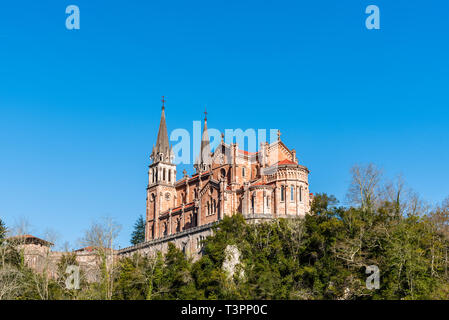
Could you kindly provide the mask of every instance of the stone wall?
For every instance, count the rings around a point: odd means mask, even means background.
[[[206,237],[212,235],[212,227],[217,223],[216,222],[196,227],[157,239],[148,241],[143,243],[118,250],[116,254],[120,257],[129,257],[137,253],[143,255],[152,255],[159,251],[166,253],[168,249],[168,244],[171,242],[188,256],[196,260],[201,256],[203,247],[201,243]]]

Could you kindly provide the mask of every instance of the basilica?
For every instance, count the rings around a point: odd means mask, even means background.
[[[282,142],[278,133],[277,140],[271,143],[262,142],[257,152],[249,152],[240,148],[237,143],[226,144],[222,136],[221,143],[211,152],[207,123],[207,113],[204,122],[200,152],[194,164],[195,172],[191,177],[184,170],[182,179],[176,180],[177,167],[174,163],[174,156],[172,148],[169,144],[164,104],[163,106],[157,138],[150,157],[152,161],[149,167],[148,177],[145,238],[146,242],[160,241],[166,238],[176,238],[176,234],[185,234],[204,226],[212,225],[226,216],[241,213],[247,221],[257,222],[266,219],[294,217],[302,217],[309,212],[313,194],[309,191],[308,177],[309,171],[306,167],[300,164],[294,149],[290,149]]]
[[[241,149],[238,143],[224,143],[224,134],[219,145],[211,151],[206,116],[201,139],[201,148],[194,164],[195,173],[190,177],[184,170],[182,179],[176,180],[177,167],[174,163],[174,154],[169,142],[165,114],[165,108],[163,104],[162,112],[157,139],[152,151],[148,174],[146,212],[145,241],[136,245],[112,251],[115,258],[130,257],[137,253],[148,256],[167,251],[169,242],[173,244],[195,260],[202,256],[204,239],[213,234],[213,226],[226,216],[241,213],[247,222],[257,222],[279,218],[302,217],[309,212],[313,194],[309,192],[308,177],[309,171],[305,166],[300,165],[294,149],[290,149],[281,141],[279,131],[275,142],[269,143],[265,142],[261,143],[257,152],[251,152]],[[25,261],[29,267],[42,272],[45,265],[50,275],[56,277],[58,262],[64,252],[51,252],[52,243],[26,234],[19,239],[25,255]],[[78,263],[88,276],[88,281],[95,281],[96,274],[91,272],[97,267],[98,257],[94,247],[87,247],[74,251]]]

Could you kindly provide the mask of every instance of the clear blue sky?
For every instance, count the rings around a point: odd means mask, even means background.
[[[280,128],[284,143],[296,149],[301,163],[310,168],[311,192],[329,192],[343,201],[350,178],[348,171],[353,164],[372,162],[383,168],[389,178],[402,173],[410,186],[433,204],[449,195],[449,1],[374,0],[370,1],[216,1],[24,1],[2,1],[0,12],[0,215],[10,227],[18,217],[27,217],[38,236],[48,227],[57,231],[75,247],[83,231],[98,217],[112,216],[124,226],[119,241],[122,247],[128,245],[132,227],[138,215],[145,213],[145,192],[150,151],[156,137],[160,114],[160,96],[167,96],[167,129],[192,128],[192,120],[201,120],[204,104],[209,109],[208,125],[215,128]],[[81,13],[81,30],[70,31],[65,28],[65,7],[71,4],[79,5]],[[365,29],[365,8],[370,4],[378,5],[381,12],[381,30]]]

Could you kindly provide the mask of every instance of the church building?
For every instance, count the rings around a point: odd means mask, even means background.
[[[169,144],[164,105],[163,105],[157,140],[150,157],[153,162],[149,165],[147,195],[145,241],[152,241],[175,235],[193,228],[209,225],[233,214],[240,213],[248,220],[256,222],[265,219],[293,217],[302,217],[309,212],[312,196],[309,190],[308,178],[309,170],[300,164],[294,149],[289,149],[281,140],[279,131],[277,141],[272,143],[262,142],[257,153],[240,149],[237,143],[225,144],[223,133],[221,143],[211,152],[207,123],[207,113],[205,118],[200,153],[195,162],[194,167],[196,171],[191,177],[184,170],[182,179],[176,180],[177,167],[174,163],[174,156],[172,148]]]

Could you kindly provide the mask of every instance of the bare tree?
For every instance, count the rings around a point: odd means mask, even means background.
[[[69,241],[65,241],[57,248],[61,251],[64,252],[68,252],[72,251],[72,247]]]
[[[351,168],[352,179],[349,190],[347,196],[348,200],[352,203],[360,206],[365,210],[369,209],[373,209],[377,203],[379,192],[379,184],[382,174],[381,170],[377,168],[374,164],[369,164],[365,166],[356,165]]]
[[[17,219],[16,219],[14,224],[12,228],[9,231],[9,236],[19,236],[29,234],[32,232],[32,226],[27,217],[22,216]]]
[[[405,214],[408,216],[413,216],[417,215],[422,216],[428,214],[430,207],[428,203],[421,198],[419,194],[414,191],[410,189],[407,193],[405,203],[406,203],[405,208]]]
[[[80,241],[83,246],[90,247],[94,251],[98,258],[99,262],[97,267],[100,275],[100,280],[105,290],[104,294],[104,298],[108,300],[112,299],[114,278],[115,271],[117,270],[115,259],[114,243],[122,227],[111,218],[104,218],[99,221],[93,222],[90,228],[85,231],[84,237]]]
[[[3,264],[0,268],[0,300],[10,300],[16,298],[18,292],[22,286],[22,279],[23,275],[18,269],[9,264]]]
[[[7,229],[2,230],[3,234],[0,235],[0,300],[13,299],[17,297],[18,293],[22,286],[22,279],[23,275],[16,265],[19,261],[13,261],[18,257],[14,255],[17,253],[16,248],[16,242],[8,239],[4,239],[5,235],[11,232]]]
[[[449,261],[449,201],[449,197],[433,210],[426,216],[430,223],[434,235],[438,233],[440,240],[441,261],[442,266],[443,265],[444,272],[446,279],[449,275],[448,271]],[[433,271],[434,257],[434,242],[432,241],[432,269]],[[434,236],[432,238],[434,241]],[[438,248],[435,250],[438,251]]]
[[[56,245],[59,241],[61,238],[61,237],[60,233],[55,230],[51,228],[46,228],[43,234],[42,233],[42,238],[47,241],[53,243],[53,245]]]
[[[404,199],[406,195],[405,184],[403,179],[400,174],[395,180],[386,183],[383,189],[382,196],[384,200],[390,203],[394,206],[394,210],[396,215],[403,215],[405,208],[405,203]]]
[[[33,272],[32,276],[35,284],[36,290],[42,300],[49,300],[49,286],[51,277],[56,274],[56,267],[55,262],[53,259],[51,248],[57,240],[59,236],[57,232],[48,228],[44,233],[43,237],[48,243],[49,247],[45,250],[41,252],[40,259],[40,265],[37,271],[41,272]]]
[[[301,249],[304,244],[304,238],[306,231],[305,223],[303,219],[296,218],[287,220],[287,228],[289,232],[289,241],[287,241],[291,250],[294,261],[298,260],[299,254]]]

